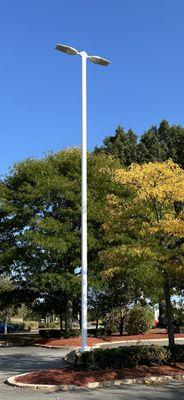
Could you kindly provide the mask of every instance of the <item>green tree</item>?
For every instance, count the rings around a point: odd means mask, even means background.
[[[158,128],[156,127],[151,128],[141,136],[140,143],[138,144],[139,160],[140,163],[144,162],[155,161],[164,161],[168,159],[172,159],[172,160],[183,168],[184,168],[184,162],[183,158],[184,150],[184,128],[178,125],[169,125],[168,121],[163,120],[160,124]]]
[[[16,296],[16,289],[13,283],[8,276],[4,275],[1,275],[0,295],[0,309],[3,321],[5,324],[5,334],[7,334],[7,324],[14,311],[16,306],[18,306],[18,300]]]
[[[124,323],[127,312],[129,305],[136,301],[140,300],[142,293],[140,288],[137,284],[132,278],[129,274],[123,273],[125,274],[119,274],[107,280],[107,279],[98,280],[98,290],[94,286],[89,295],[88,308],[89,306],[89,314],[92,319],[96,320],[96,330],[98,329],[98,325],[99,319],[103,319],[104,321],[107,319],[107,315],[112,315],[117,313],[118,317],[118,329],[120,336],[123,334],[124,328]],[[103,277],[103,274],[100,275]]]
[[[123,166],[128,166],[134,163],[141,163],[159,161],[165,161],[170,158],[184,169],[184,161],[183,157],[184,151],[184,128],[179,125],[171,125],[164,119],[157,128],[157,126],[153,126],[140,136],[140,140],[138,142],[136,134],[131,130],[125,132],[123,128],[119,126],[116,130],[114,135],[105,138],[101,147],[95,147],[95,153],[103,153],[110,154],[117,158]]]
[[[64,312],[66,334],[71,328],[72,306],[80,294],[80,278],[74,274],[74,270],[80,263],[81,240],[81,152],[77,149],[69,149],[56,154],[50,154],[42,160],[27,160],[15,165],[12,172],[3,182],[6,193],[6,202],[2,196],[3,207],[7,207],[7,220],[10,225],[10,230],[13,240],[9,242],[5,240],[6,247],[2,252],[2,259],[17,283],[24,290],[35,292],[35,301],[41,296],[46,299],[48,305],[48,297],[53,300],[49,303],[52,308],[57,300],[57,308]],[[88,205],[88,238],[89,280],[92,280],[99,265],[97,258],[98,252],[103,246],[103,235],[100,229],[102,221],[103,207],[106,195],[114,185],[106,171],[102,171],[105,164],[110,168],[118,165],[110,156],[88,154],[88,180],[89,184]]]
[[[123,127],[119,126],[118,126],[115,132],[115,136],[107,136],[103,141],[103,145],[100,147],[96,147],[95,149],[95,153],[100,154],[98,153],[103,153],[111,155],[118,159],[122,165],[127,166],[134,162],[138,161],[138,154],[137,137],[131,129],[126,132],[124,131]]]
[[[135,279],[141,280],[151,293],[154,283],[160,287],[161,282],[166,305],[168,332],[170,345],[174,345],[173,312],[171,302],[171,296],[174,292],[174,288],[178,286],[178,282],[184,278],[184,252],[183,248],[184,242],[184,211],[183,207],[184,201],[184,171],[170,160],[162,163],[158,162],[145,164],[141,166],[136,164],[131,166],[128,170],[122,169],[118,170],[112,178],[124,188],[124,197],[111,195],[108,199],[108,220],[104,225],[107,239],[111,244],[111,248],[102,252],[102,258],[105,264],[104,275],[106,278],[118,275],[121,271],[130,270]]]
[[[123,166],[128,166],[134,163],[143,163],[159,161],[164,161],[171,159],[183,168],[184,168],[184,160],[183,156],[184,152],[184,128],[179,125],[171,125],[164,119],[157,128],[157,126],[153,126],[140,136],[140,140],[138,142],[135,134],[131,134],[132,138],[130,141],[129,134],[124,132],[122,127],[118,127],[114,135],[115,136],[110,136],[104,139],[104,145],[94,150],[98,152],[106,152],[107,154],[111,154],[118,159]],[[156,296],[152,293],[152,297],[156,302],[156,297],[159,302],[160,308],[159,306],[160,313],[162,309],[162,302],[163,298],[161,293]],[[184,286],[184,282],[182,277],[178,283],[178,288],[180,292]],[[160,322],[162,318],[160,314]]]
[[[127,324],[127,333],[131,335],[136,335],[143,334],[149,332],[150,328],[153,326],[154,316],[153,310],[149,307],[148,306],[144,307],[140,305],[135,305],[129,312]]]

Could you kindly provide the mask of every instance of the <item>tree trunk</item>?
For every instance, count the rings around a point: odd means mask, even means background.
[[[8,314],[5,309],[4,314],[4,334],[7,334],[8,333],[7,322],[8,318]]]
[[[72,302],[69,298],[66,303],[65,318],[65,334],[68,335],[72,329]]]
[[[123,316],[121,316],[119,330],[119,335],[122,336],[123,334],[124,323],[124,319]]]
[[[96,332],[96,338],[98,335],[99,321],[99,318],[96,318],[96,324],[95,328]]]
[[[63,327],[63,316],[60,312],[59,319],[60,317],[60,330],[62,333]]]
[[[163,328],[162,327],[164,326],[164,322],[163,318],[164,316],[164,312],[163,301],[160,301],[159,304],[159,318],[158,316],[159,323],[159,327]]]
[[[79,321],[80,331],[82,328],[82,319],[81,308],[80,306],[79,315]]]
[[[170,287],[169,278],[166,271],[164,271],[163,276],[163,287],[165,300],[166,306],[166,310],[167,324],[168,332],[169,346],[171,346],[175,345],[174,333],[173,320],[173,311],[171,301]]]
[[[7,319],[5,322],[4,330],[4,334],[7,334],[8,333],[7,326]]]
[[[121,315],[119,329],[119,334],[121,337],[124,333],[124,323],[126,315],[126,306],[125,309],[122,305],[121,310]]]

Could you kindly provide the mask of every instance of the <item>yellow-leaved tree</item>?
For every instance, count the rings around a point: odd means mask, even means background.
[[[174,345],[173,313],[172,311],[171,296],[184,278],[184,170],[170,160],[163,162],[148,163],[141,165],[133,164],[127,169],[117,169],[111,178],[120,185],[120,195],[109,195],[107,201],[108,218],[106,222],[103,226],[107,240],[111,243],[111,246],[101,254],[105,267],[103,274],[106,278],[119,274],[123,270],[129,270],[132,275],[137,274],[143,280],[150,279],[150,292],[152,286],[157,282],[161,285],[165,299],[168,328],[169,344]]]

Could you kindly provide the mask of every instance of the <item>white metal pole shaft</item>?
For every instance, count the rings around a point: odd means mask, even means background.
[[[86,79],[87,53],[85,52],[81,52],[82,60],[82,166],[81,164],[82,170],[82,183],[81,187],[82,197],[81,203],[82,213],[82,248],[82,297],[82,345],[81,352],[85,351],[87,348],[87,83]]]

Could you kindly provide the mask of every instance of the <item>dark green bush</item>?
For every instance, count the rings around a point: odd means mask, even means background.
[[[149,366],[154,365],[160,365],[168,361],[170,356],[170,353],[168,348],[165,348],[161,346],[152,344],[153,345],[146,346],[148,345],[139,346],[141,347],[141,351],[139,355],[140,357],[138,365],[145,365]]]
[[[61,334],[63,338],[78,337],[80,334],[81,333],[79,329],[73,329],[68,332],[69,333],[62,332],[62,334]]]
[[[61,337],[61,333],[60,330],[56,329],[40,329],[39,331],[39,335],[43,338],[59,338]]]
[[[18,332],[25,331],[26,330],[25,325],[26,324],[22,322],[18,323],[14,323],[14,321],[12,324],[14,328],[14,332]]]
[[[170,355],[170,361],[175,362],[180,362],[184,363],[184,345],[178,344],[177,345],[171,346],[169,347]]]
[[[132,335],[143,334],[147,333],[149,331],[153,324],[154,317],[152,309],[148,307],[143,307],[139,305],[136,305],[131,309],[129,313],[128,320],[126,328],[128,334]]]
[[[118,369],[140,365],[155,365],[162,364],[167,362],[170,356],[168,349],[157,345],[152,345],[148,346],[144,345],[145,346],[138,346],[122,347],[110,349],[95,349],[94,351],[82,353],[80,360],[80,364],[81,363],[85,369],[93,370],[110,369]]]
[[[108,313],[103,321],[104,331],[104,336],[106,336],[110,335],[114,333],[118,333],[119,332],[120,322],[121,316],[120,309],[117,309],[112,312]]]
[[[45,323],[39,323],[39,328],[50,329],[59,329],[60,327],[61,326],[57,323],[53,322],[48,323],[44,322]]]
[[[174,332],[177,333],[183,333],[184,331],[184,309],[181,305],[180,308],[173,307],[173,320]],[[164,305],[163,310],[163,312],[161,321],[160,321],[158,326],[161,328],[167,328],[167,323],[166,310]]]
[[[89,328],[88,331],[88,337],[103,337],[107,335],[106,333],[106,329],[103,327],[99,327],[98,329],[94,328]]]
[[[173,309],[174,319],[174,323],[173,321],[175,332],[179,333],[183,331],[184,325],[184,309],[182,308],[175,308]]]

